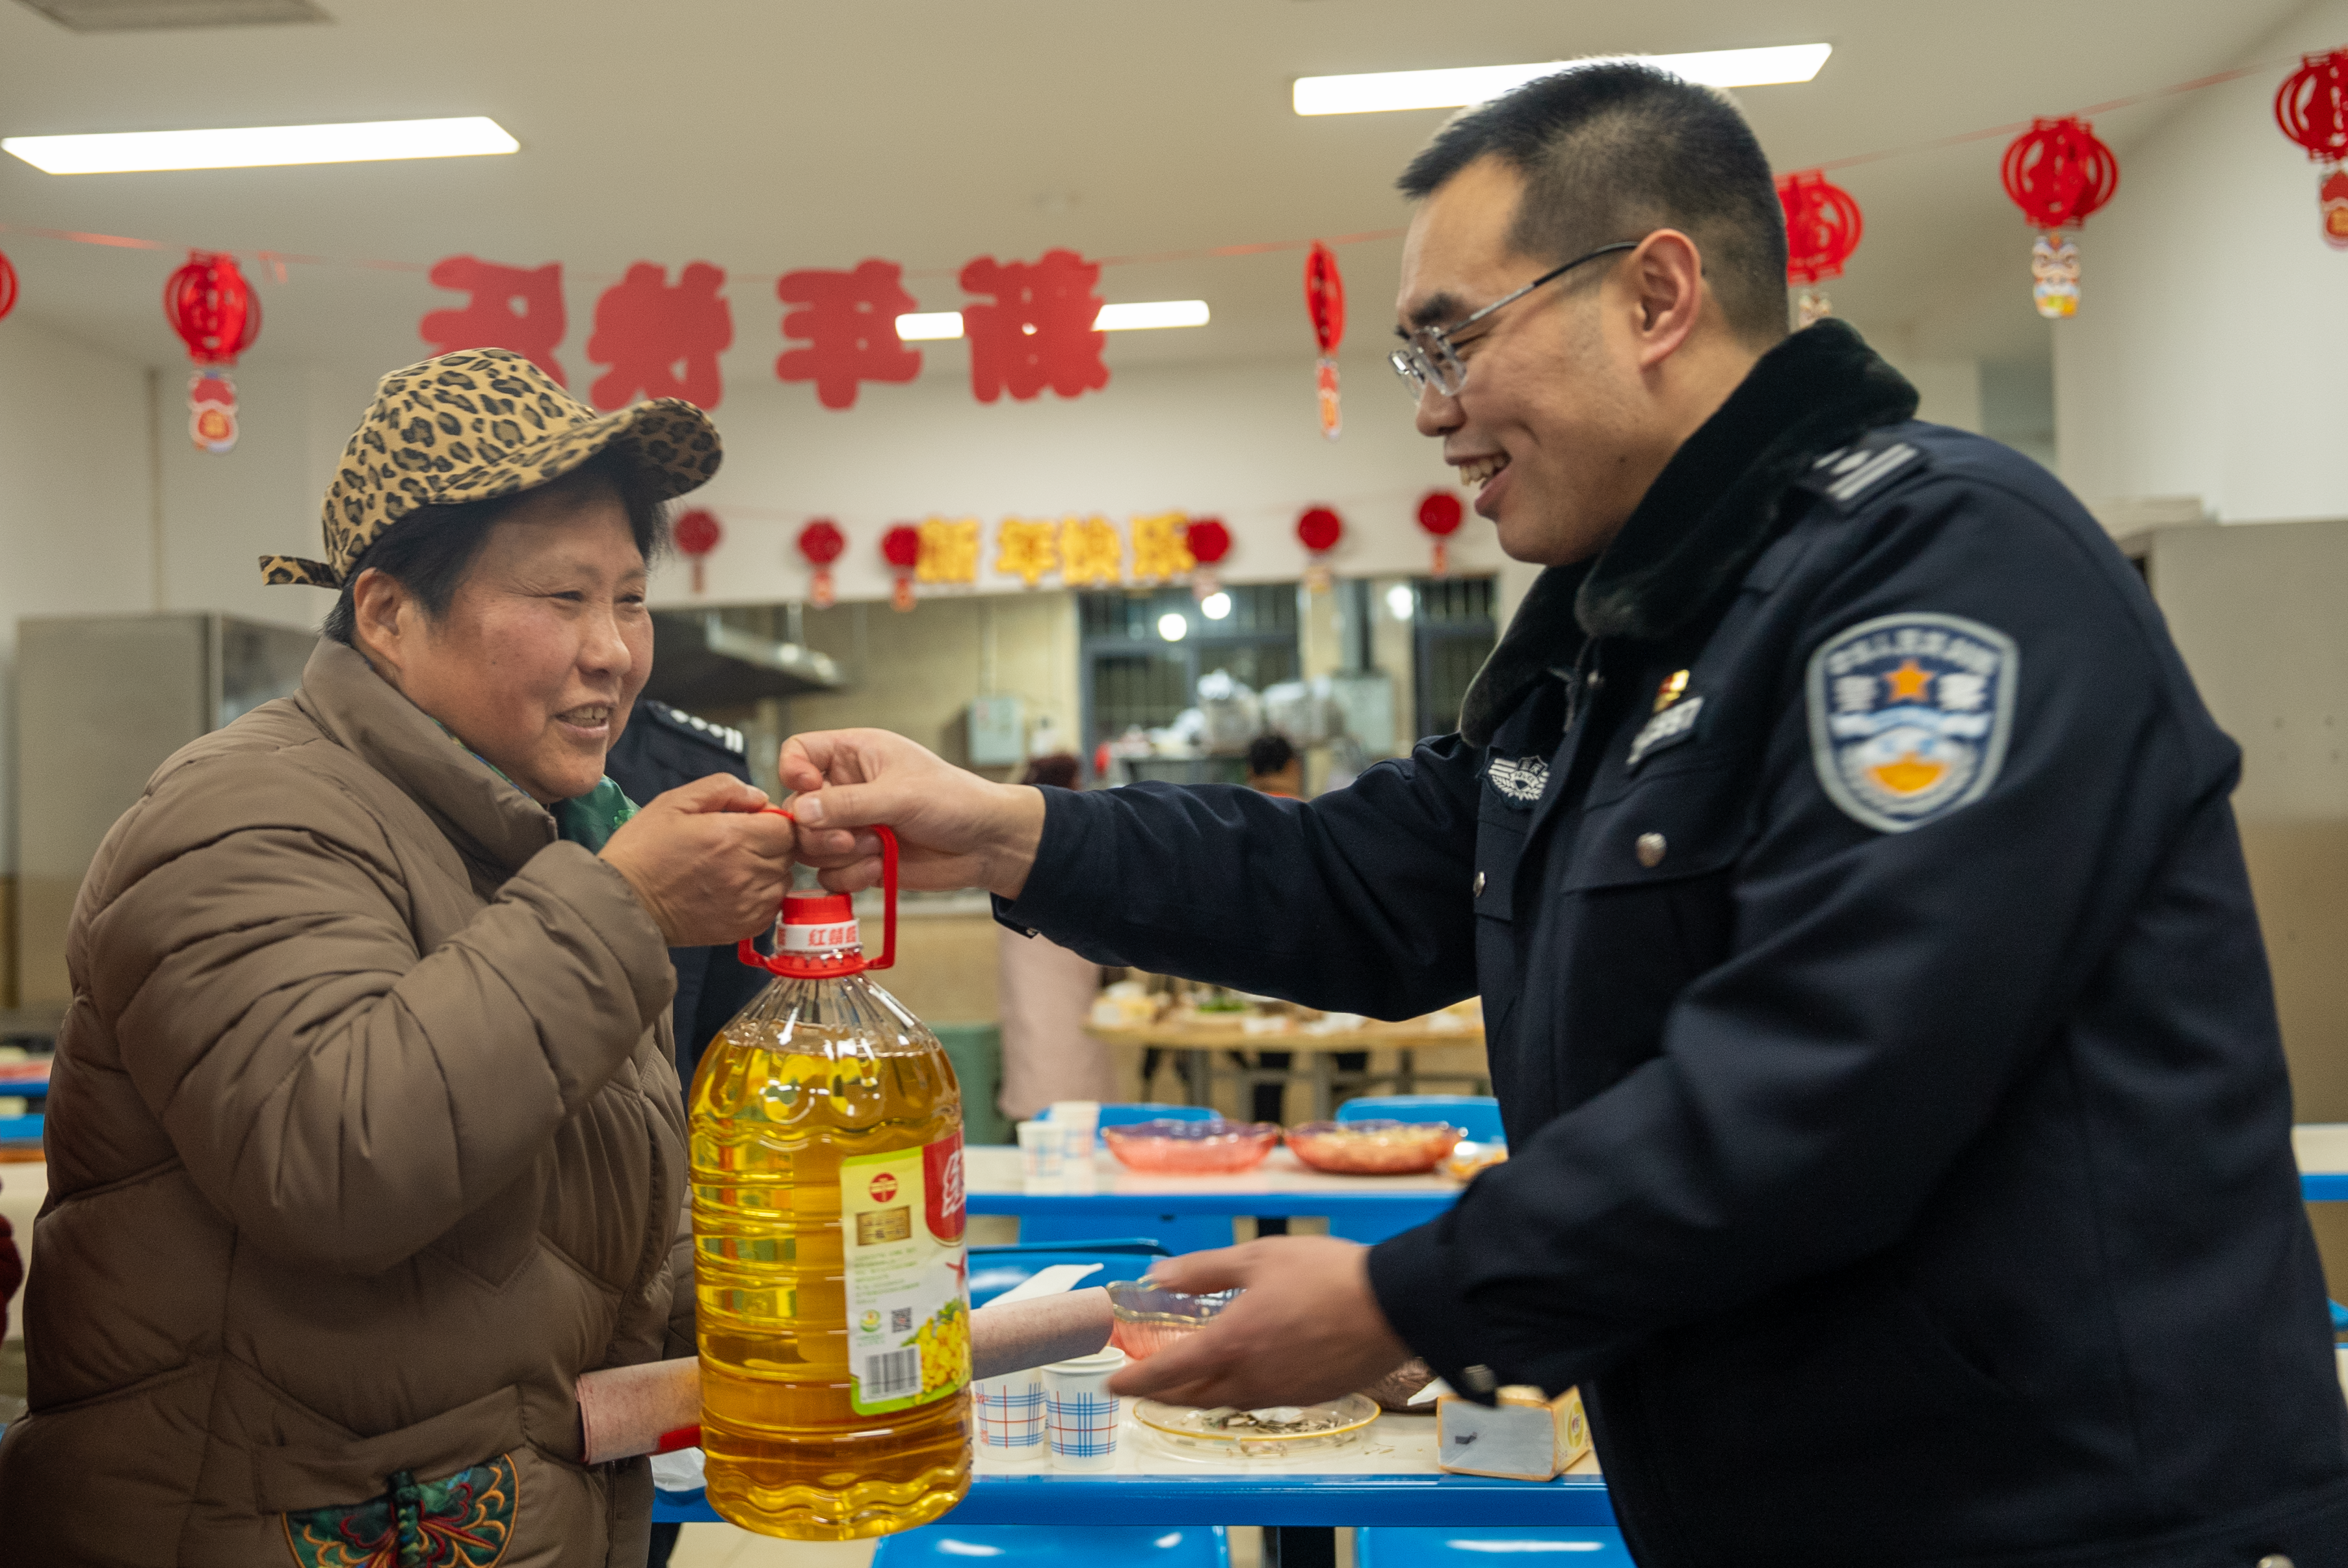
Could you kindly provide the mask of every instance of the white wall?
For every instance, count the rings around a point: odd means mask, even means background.
[[[146,372],[139,364],[61,336],[19,313],[0,324],[0,875],[14,874],[18,864],[15,804],[16,769],[13,676],[17,618],[24,615],[139,612],[154,607],[154,584]]]
[[[2276,128],[2271,105],[2287,64],[2194,94],[2182,111],[2123,157],[2121,185],[2112,203],[2080,231],[2084,290],[2080,315],[2054,330],[2061,474],[2090,505],[2129,497],[2198,496],[2228,522],[2348,517],[2348,469],[2340,460],[2343,418],[2348,418],[2348,256],[2320,238],[2316,166]],[[2333,47],[2348,36],[2348,3],[2312,5],[2250,53],[2253,59]]]

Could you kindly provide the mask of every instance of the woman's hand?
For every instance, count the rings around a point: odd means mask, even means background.
[[[947,763],[922,746],[889,731],[860,729],[794,735],[782,748],[778,770],[785,788],[796,792],[788,806],[798,824],[798,857],[819,868],[824,886],[844,893],[870,886],[880,878],[878,836],[864,830],[876,824],[890,826],[900,838],[902,886],[929,891],[982,887],[1008,898],[1018,897],[1033,865],[1044,825],[1044,796],[1035,787],[998,784]]]
[[[789,882],[796,837],[790,818],[766,810],[766,794],[729,775],[715,774],[659,795],[614,833],[601,856],[626,878],[673,948],[718,945],[756,936],[773,923]]]

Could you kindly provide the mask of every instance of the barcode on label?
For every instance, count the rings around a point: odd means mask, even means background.
[[[919,1348],[867,1356],[861,1394],[863,1400],[869,1402],[898,1398],[917,1392],[922,1385]]]

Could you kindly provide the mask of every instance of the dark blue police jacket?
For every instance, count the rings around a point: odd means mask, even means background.
[[[1673,460],[1595,564],[1544,572],[1470,693],[1461,729],[1307,804],[1231,788],[1051,792],[1036,868],[1004,917],[1092,957],[1392,1019],[1479,994],[1513,1158],[1474,1182],[1451,1214],[1372,1250],[1375,1296],[1400,1336],[1459,1389],[1582,1386],[1620,1522],[1646,1565],[2150,1564],[2348,1564],[2348,1421],[2289,1140],[2291,1103],[2266,965],[2229,802],[2239,754],[2205,712],[2143,584],[2090,517],[2046,472],[1993,442],[1912,420],[1914,392],[1846,326],[1828,321],[1778,344]]]

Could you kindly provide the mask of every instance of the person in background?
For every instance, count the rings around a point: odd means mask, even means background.
[[[1302,799],[1303,789],[1303,760],[1288,738],[1277,732],[1266,732],[1251,742],[1246,753],[1249,788],[1276,798]],[[1251,1115],[1258,1122],[1284,1122],[1284,1082],[1258,1082],[1251,1087]],[[1357,1075],[1367,1071],[1368,1052],[1334,1052],[1333,1066],[1337,1073]],[[1293,1062],[1292,1052],[1265,1051],[1258,1053],[1257,1069],[1269,1071],[1287,1071]],[[1259,1220],[1259,1235],[1286,1235],[1285,1220],[1274,1217]],[[1242,1069],[1248,1065],[1242,1053],[1233,1053]]]
[[[751,783],[742,733],[649,699],[639,699],[605,759],[606,774],[633,800],[645,801],[708,776],[723,775]],[[676,976],[676,990],[671,1009],[676,1071],[688,1101],[698,1060],[716,1033],[762,989],[771,976],[741,962],[734,944],[671,948],[669,957]],[[646,1568],[666,1568],[681,1535],[681,1523],[654,1522]]]
[[[1284,798],[1302,798],[1303,791],[1303,760],[1287,737],[1276,732],[1267,732],[1253,738],[1245,752],[1249,787],[1266,794]]]
[[[1014,1122],[1029,1119],[1056,1101],[1113,1101],[1117,1099],[1114,1067],[1106,1047],[1083,1028],[1100,986],[1099,966],[1046,938],[1025,937],[1006,927],[1000,930],[998,980],[1004,1076],[997,1105]],[[1021,783],[1072,791],[1079,786],[1080,762],[1074,754],[1061,753],[1032,759]]]
[[[751,784],[743,736],[739,731],[708,722],[656,701],[640,700],[605,760],[606,773],[633,800],[646,801],[702,778],[721,774]],[[676,948],[669,954],[678,979],[672,1009],[678,1076],[688,1095],[699,1058],[716,1033],[758,994],[772,976],[740,961],[735,946]]]
[[[298,690],[182,748],[159,768],[93,857],[66,934],[72,1000],[58,1038],[45,1129],[51,1193],[35,1228],[45,1266],[28,1281],[30,1409],[0,1440],[0,1567],[442,1562],[456,1539],[481,1561],[635,1568],[645,1562],[653,1483],[647,1460],[586,1466],[575,1388],[585,1372],[694,1354],[685,1121],[670,1040],[671,951],[764,930],[788,884],[791,825],[737,779],[709,777],[637,807],[604,774],[605,753],[652,668],[646,563],[666,538],[662,507],[717,470],[719,438],[700,409],[671,398],[599,415],[518,354],[483,348],[438,356],[386,376],[336,466],[324,508],[324,559],[263,558],[263,579],[337,592]]]

